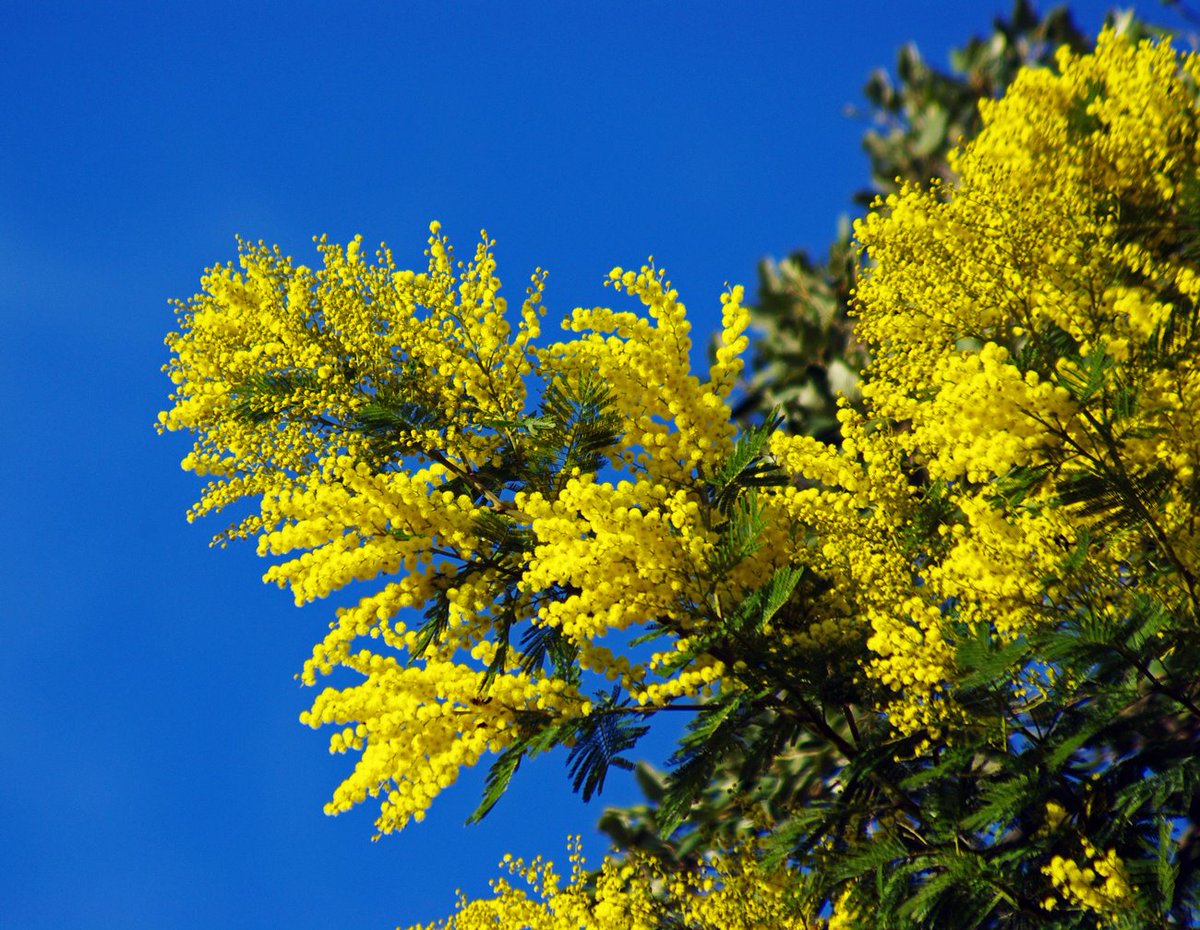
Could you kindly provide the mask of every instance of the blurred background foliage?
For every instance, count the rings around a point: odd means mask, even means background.
[[[851,116],[867,122],[862,145],[869,159],[870,186],[853,196],[860,213],[876,200],[896,191],[901,181],[923,184],[934,178],[950,179],[947,155],[960,141],[972,138],[980,129],[979,100],[1000,97],[1022,67],[1054,67],[1055,50],[1064,45],[1079,53],[1091,48],[1093,38],[1080,32],[1067,6],[1059,6],[1040,16],[1028,0],[1017,0],[1010,18],[995,20],[991,34],[976,36],[950,54],[951,69],[945,73],[929,63],[914,43],[900,48],[893,72],[881,67],[870,75],[863,89],[866,105],[851,110]],[[834,443],[840,439],[835,403],[839,393],[858,403],[858,374],[867,360],[864,348],[855,341],[850,311],[857,264],[849,217],[841,218],[835,239],[821,257],[800,249],[781,260],[765,258],[758,267],[758,295],[753,311],[754,337],[749,375],[736,415],[745,422],[756,422],[776,408],[784,417],[784,429]],[[1109,21],[1133,36],[1165,34],[1127,12],[1110,14]]]

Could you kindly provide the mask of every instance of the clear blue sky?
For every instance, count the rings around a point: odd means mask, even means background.
[[[844,115],[873,66],[893,64],[898,45],[912,38],[933,61],[1010,9],[1007,0],[748,3],[69,3],[0,1],[0,385],[6,522],[0,540],[7,603],[0,673],[5,723],[0,749],[0,928],[385,928],[448,914],[457,888],[479,895],[502,853],[561,855],[567,833],[582,832],[594,861],[604,847],[591,828],[605,803],[632,802],[637,792],[621,779],[588,808],[571,796],[559,755],[522,770],[512,793],[480,827],[460,826],[479,796],[480,777],[469,777],[439,799],[426,822],[373,845],[370,807],[334,820],[320,808],[353,760],[327,756],[325,737],[296,722],[311,697],[292,680],[334,605],[295,610],[288,595],[258,582],[265,567],[249,546],[220,552],[205,545],[219,525],[190,526],[182,519],[198,481],[178,468],[186,440],[157,438],[151,426],[168,390],[162,336],[174,325],[167,298],[193,294],[203,267],[234,255],[233,235],[276,242],[311,261],[313,233],[388,241],[399,259],[420,263],[428,221],[437,217],[465,251],[482,226],[497,238],[500,273],[518,295],[535,265],[549,268],[551,315],[612,298],[599,284],[607,269],[656,256],[691,307],[698,335],[715,325],[724,281],[753,284],[756,261],[802,245],[820,251],[866,178],[860,122]],[[1073,5],[1086,30],[1098,30],[1106,4],[1090,0]],[[1170,14],[1147,2],[1143,14],[1170,23]]]

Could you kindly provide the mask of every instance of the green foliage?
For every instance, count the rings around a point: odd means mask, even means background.
[[[767,444],[771,436],[781,425],[784,420],[773,411],[768,417],[765,423],[748,428],[738,435],[732,452],[722,467],[706,480],[713,500],[720,510],[727,513],[738,499],[741,492],[752,487],[780,486],[787,481],[778,467],[767,456]]]
[[[614,686],[609,695],[599,695],[598,703],[589,716],[577,726],[575,740],[568,756],[567,763],[574,791],[581,794],[584,801],[588,801],[593,795],[602,791],[608,770],[613,765],[630,771],[635,765],[619,754],[631,748],[650,730],[647,725],[633,722],[631,715],[635,712],[628,702],[621,699],[619,686]]]
[[[531,758],[566,740],[570,736],[561,725],[556,725],[549,715],[530,712],[524,715],[524,725],[517,740],[500,754],[490,768],[486,777],[484,793],[479,805],[467,820],[467,824],[480,822],[502,797],[525,757]]]
[[[286,419],[293,409],[301,400],[305,392],[313,389],[317,383],[315,372],[300,370],[286,370],[262,374],[245,382],[236,392],[232,412],[234,416],[245,419],[252,423],[259,424],[278,419]]]
[[[622,429],[622,420],[612,407],[612,394],[596,377],[580,375],[576,382],[569,384],[557,379],[547,387],[541,406],[541,416],[529,422],[536,458],[533,464],[547,475],[547,484],[553,486],[562,476],[569,477],[574,469],[590,473],[601,466],[604,451],[614,444]]]

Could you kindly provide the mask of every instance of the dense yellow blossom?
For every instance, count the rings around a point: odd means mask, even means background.
[[[1058,55],[1061,72],[1023,71],[1004,99],[983,104],[984,130],[951,160],[959,177],[949,198],[939,186],[906,188],[886,200],[855,229],[871,260],[858,291],[858,332],[876,351],[864,392],[872,412],[904,426],[891,440],[941,485],[956,519],[944,526],[946,554],[921,568],[927,605],[954,599],[959,615],[982,616],[1006,639],[1055,617],[1043,597],[1062,601],[1070,592],[1045,589],[1042,582],[1077,542],[1077,533],[1105,518],[1058,505],[1074,483],[1088,476],[1151,484],[1165,496],[1160,523],[1108,543],[1112,566],[1151,544],[1174,563],[1181,580],[1194,582],[1200,562],[1192,488],[1200,447],[1196,440],[1197,354],[1180,349],[1196,337],[1186,304],[1174,307],[1162,295],[1173,291],[1189,304],[1196,295],[1195,269],[1176,245],[1193,219],[1197,161],[1194,55],[1178,61],[1168,42],[1138,44],[1107,30],[1091,56]],[[943,670],[931,669],[930,641],[945,624],[944,611],[907,608],[899,621],[876,621],[872,648],[891,660],[875,666],[906,685],[906,704],[935,692]],[[1021,499],[998,497],[995,487],[1019,470],[1042,476]],[[1136,245],[1130,241],[1130,221],[1141,215],[1174,216],[1178,224],[1137,231]]]
[[[265,246],[242,243],[239,264],[211,268],[168,340],[175,393],[160,428],[197,434],[183,467],[212,478],[190,517],[256,499],[257,509],[218,538],[257,537],[259,554],[277,559],[265,574],[302,604],[352,590],[299,674],[308,686],[342,668],[356,683],[320,692],[303,722],[336,727],[329,748],[360,756],[326,808],[332,814],[377,797],[380,834],[421,819],[435,796],[487,755],[522,753],[578,744],[614,721],[645,721],[664,709],[726,712],[733,723],[785,720],[777,753],[812,735],[832,751],[831,769],[806,790],[835,797],[855,776],[872,813],[830,826],[811,855],[891,831],[901,858],[927,854],[919,809],[883,768],[868,771],[862,757],[942,765],[928,749],[946,727],[972,724],[962,668],[971,643],[1009,647],[1069,623],[1119,626],[1148,604],[1194,638],[1200,565],[1200,273],[1195,260],[1200,234],[1200,59],[1105,31],[1091,56],[1058,55],[1058,71],[1024,71],[1004,99],[984,104],[982,134],[952,157],[956,181],[904,187],[856,226],[865,265],[856,297],[858,337],[871,351],[862,411],[840,408],[841,445],[735,425],[730,404],[747,343],[742,287],[721,296],[722,326],[707,373],[693,373],[691,327],[680,295],[654,263],[606,277],[625,309],[575,308],[556,342],[541,337],[545,272],[533,273],[520,309],[509,312],[487,234],[465,264],[433,223],[423,271],[401,269],[385,247],[369,263],[358,239],[343,247],[319,241],[323,267],[316,272]],[[803,916],[793,893],[804,872],[760,869],[747,849],[681,877],[636,858],[608,861],[587,881],[576,849],[566,886],[549,864],[514,865],[536,896],[498,881],[493,900],[466,903],[444,927],[652,927],[665,907],[687,927],[858,926],[869,920],[868,891],[844,881]],[[1116,848],[1101,852],[1084,841],[1082,860],[1040,850],[1032,868],[1045,906],[1082,909],[1104,921],[1134,897],[1133,880]],[[1006,665],[990,695],[1017,696],[1016,717],[1036,706],[1059,671],[1051,657]],[[975,851],[997,841],[1011,822],[967,828],[943,819],[944,849]],[[1060,804],[1035,797],[1044,836],[1078,825]],[[1143,662],[1136,685],[1198,712]],[[1010,750],[1007,723],[982,737],[989,753]],[[1146,694],[1134,691],[1117,713],[1135,712]],[[996,770],[981,752],[962,765]]]
[[[1115,850],[1109,849],[1102,855],[1084,839],[1082,847],[1087,860],[1082,868],[1075,860],[1056,855],[1042,870],[1050,879],[1062,898],[1047,897],[1042,906],[1049,912],[1062,905],[1081,907],[1098,915],[1110,924],[1121,922],[1131,901],[1131,892],[1122,862]]]
[[[380,832],[403,826],[466,766],[509,745],[525,724],[584,717],[592,706],[580,683],[523,662],[512,627],[553,631],[571,648],[575,668],[622,684],[648,711],[679,698],[709,693],[724,671],[720,660],[704,655],[685,668],[659,659],[640,662],[603,643],[605,635],[633,627],[687,630],[699,605],[732,600],[791,555],[767,545],[714,580],[708,570],[717,540],[703,478],[730,454],[736,430],[726,401],[741,369],[747,319],[740,286],[722,296],[723,339],[706,381],[691,374],[689,323],[677,293],[659,270],[612,271],[608,284],[639,299],[647,313],[576,309],[563,324],[573,339],[536,347],[545,274],[534,273],[515,328],[510,326],[486,235],[469,264],[455,263],[450,245],[433,223],[423,273],[398,269],[386,247],[369,264],[357,239],[345,248],[319,242],[325,266],[316,273],[269,247],[243,244],[239,268],[216,266],[201,281],[205,291],[179,307],[183,332],[169,336],[174,407],[159,418],[165,429],[193,429],[200,437],[183,467],[214,477],[192,515],[222,509],[242,497],[259,496],[260,510],[225,535],[258,535],[259,554],[284,558],[264,578],[290,588],[298,605],[326,597],[358,581],[379,587],[343,609],[301,672],[308,685],[341,666],[363,675],[362,685],[322,692],[305,722],[348,725],[351,736],[334,735],[331,749],[361,751],[360,762],[326,809],[337,813],[369,795],[382,797]],[[515,490],[502,470],[534,459],[551,415],[535,416],[525,394],[532,376],[544,391],[602,382],[618,426],[588,470],[565,460]],[[523,550],[498,554],[495,533],[526,534]],[[433,618],[413,626],[413,610]]]
[[[504,863],[509,873],[523,880],[529,892],[501,878],[492,882],[494,898],[460,902],[459,911],[450,919],[410,930],[590,930],[654,930],[665,925],[687,930],[764,930],[812,930],[826,925],[825,921],[802,917],[791,889],[797,877],[785,869],[763,870],[749,853],[713,858],[701,870],[678,874],[665,873],[654,861],[639,856],[626,859],[606,858],[597,872],[588,874],[577,842],[569,848],[571,871],[565,882],[552,863],[536,860],[530,864],[509,857]]]

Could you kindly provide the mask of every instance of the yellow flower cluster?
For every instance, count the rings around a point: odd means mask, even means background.
[[[826,926],[825,921],[801,916],[792,891],[797,877],[785,868],[762,870],[749,851],[710,860],[702,870],[667,874],[652,860],[636,856],[626,859],[606,858],[597,872],[587,872],[577,839],[569,845],[570,874],[565,883],[552,864],[539,859],[529,864],[506,856],[506,869],[531,887],[528,892],[501,878],[492,882],[494,898],[460,902],[458,913],[448,919],[409,930],[651,930],[667,925],[686,930],[760,930],[768,927],[783,930],[811,930]]]
[[[337,480],[331,471],[343,455],[359,460],[374,458],[371,446],[353,426],[356,416],[379,397],[402,395],[420,400],[423,411],[441,413],[396,429],[389,438],[391,451],[438,452],[471,467],[492,457],[495,438],[448,428],[466,398],[474,417],[517,417],[525,404],[524,375],[530,372],[529,342],[539,334],[544,274],[535,273],[513,338],[486,235],[473,260],[456,275],[450,248],[435,222],[431,227],[428,272],[398,271],[389,250],[382,248],[374,265],[364,261],[360,237],[344,248],[318,240],[325,267],[316,273],[273,248],[241,242],[239,267],[215,265],[202,279],[203,292],[177,305],[182,331],[166,338],[173,356],[166,370],[177,387],[171,409],[159,415],[160,428],[197,432],[196,448],[184,461],[184,468],[215,477],[190,517],[218,510],[243,497],[279,498]],[[232,532],[240,536],[278,527],[266,513]]]
[[[1083,853],[1087,861],[1082,868],[1075,860],[1056,855],[1041,869],[1060,893],[1060,898],[1048,897],[1041,903],[1044,909],[1053,910],[1061,903],[1093,912],[1111,924],[1119,921],[1132,898],[1123,863],[1114,850],[1109,849],[1102,855],[1086,840],[1082,840]]]
[[[486,752],[498,753],[513,741],[520,711],[549,711],[561,715],[580,714],[582,704],[563,681],[552,679],[533,680],[521,674],[500,676],[481,700],[483,673],[460,664],[431,660],[419,667],[405,667],[392,658],[364,650],[344,657],[340,664],[363,674],[365,682],[345,689],[325,688],[300,720],[314,728],[335,723],[346,728],[331,737],[331,752],[360,751],[361,755],[352,775],[339,786],[324,811],[331,815],[345,811],[369,797],[382,797],[377,827],[382,834],[401,828],[412,819],[420,822],[436,794],[456,781],[461,767],[474,765]]]
[[[896,425],[888,440],[899,454],[940,486],[951,518],[940,527],[946,546],[920,567],[921,591],[895,599],[890,621],[874,615],[871,648],[886,660],[873,665],[885,681],[903,685],[907,707],[894,709],[917,723],[929,716],[915,707],[931,698],[946,670],[931,653],[948,622],[946,604],[952,602],[954,623],[985,621],[1005,640],[1055,615],[1044,599],[1066,596],[1041,584],[1076,543],[1078,530],[1101,523],[1113,509],[1062,506],[1084,479],[1128,487],[1149,484],[1162,492],[1161,521],[1107,541],[1110,566],[1152,546],[1186,579],[1200,568],[1194,494],[1200,381],[1195,330],[1196,270],[1180,242],[1195,231],[1198,182],[1197,105],[1193,88],[1200,66],[1195,55],[1179,59],[1167,42],[1137,44],[1109,29],[1100,36],[1094,55],[1058,54],[1059,71],[1023,71],[1003,99],[983,104],[984,129],[973,143],[951,156],[958,179],[952,190],[907,186],[855,227],[870,262],[857,292],[858,334],[875,353],[864,391],[870,412]],[[1029,477],[1023,494],[998,495],[996,490],[1015,476]],[[1141,217],[1173,217],[1172,222],[1139,225]]]
[[[300,673],[307,685],[342,666],[364,677],[358,686],[323,691],[303,721],[347,727],[331,739],[331,750],[361,752],[357,766],[326,808],[334,814],[369,796],[382,798],[378,828],[385,833],[421,816],[434,796],[483,754],[499,752],[533,727],[585,717],[592,709],[583,681],[524,659],[518,635],[556,635],[572,653],[571,668],[620,684],[649,711],[683,697],[711,694],[724,674],[724,663],[710,655],[674,662],[683,636],[712,604],[732,604],[790,558],[774,520],[756,550],[715,579],[709,569],[719,537],[705,482],[731,452],[736,430],[726,401],[741,370],[748,318],[740,286],[724,294],[721,344],[706,381],[691,374],[689,324],[678,294],[658,269],[613,270],[606,283],[639,299],[647,313],[576,309],[563,325],[575,338],[537,348],[545,274],[534,274],[515,329],[510,325],[486,234],[469,263],[455,262],[450,244],[433,223],[423,273],[399,269],[385,246],[369,264],[357,239],[344,248],[319,241],[325,267],[315,273],[273,249],[243,243],[238,268],[217,266],[202,279],[203,292],[179,305],[181,332],[168,336],[174,407],[160,416],[160,429],[189,429],[199,436],[183,467],[213,477],[192,517],[257,495],[259,512],[219,537],[258,535],[259,554],[284,558],[264,578],[291,590],[298,605],[329,596],[356,582],[378,585],[338,614]],[[582,383],[602,383],[617,427],[587,468],[569,457],[579,435],[561,436],[566,449],[545,451],[539,438],[552,429],[583,429],[528,409],[527,387],[565,392]],[[639,662],[603,637],[634,627],[661,631],[666,641],[655,657]],[[525,542],[506,549],[496,535]]]
[[[860,925],[859,922],[864,915],[854,906],[852,886],[847,886],[840,895],[834,905],[828,921],[828,930],[851,930]]]

